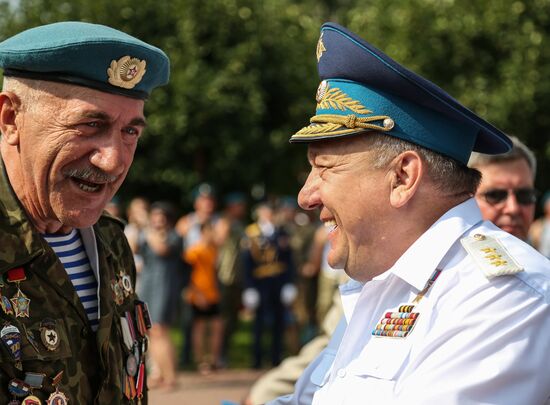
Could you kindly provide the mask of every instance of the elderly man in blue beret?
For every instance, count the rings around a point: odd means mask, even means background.
[[[4,77],[0,101],[0,303],[0,338],[3,347],[0,353],[0,402],[14,404],[113,404],[146,402],[145,353],[147,346],[146,332],[150,322],[146,304],[138,300],[134,290],[135,270],[131,252],[123,233],[123,224],[103,211],[124,180],[131,165],[138,140],[146,125],[143,109],[145,100],[154,88],[167,82],[169,74],[169,60],[163,51],[117,30],[99,25],[76,22],[64,22],[29,29],[0,43],[0,64]]]
[[[323,26],[317,48],[318,67],[322,82],[317,93],[317,110],[309,125],[293,135],[290,142],[307,142],[311,171],[297,199],[304,209],[320,209],[320,218],[330,230],[328,261],[333,268],[343,268],[353,280],[340,289],[345,314],[326,349],[313,361],[296,384],[294,395],[273,400],[273,404],[312,404],[341,405],[381,403],[434,404],[545,404],[550,398],[550,374],[546,372],[550,351],[550,262],[525,243],[484,220],[473,197],[480,180],[479,171],[466,167],[471,150],[491,154],[507,152],[512,144],[503,133],[458,103],[441,89],[402,66],[345,28],[329,23]]]

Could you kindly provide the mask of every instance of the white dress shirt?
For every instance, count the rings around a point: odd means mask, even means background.
[[[470,199],[447,212],[402,255],[392,268],[364,284],[352,281],[340,288],[345,316],[327,347],[307,369],[297,383],[294,394],[274,400],[270,404],[350,405],[355,404],[432,404],[459,405],[476,404],[521,405],[550,404],[550,262],[524,242],[501,230],[489,222],[483,222],[475,200]],[[498,239],[523,270],[516,274],[487,278],[480,267],[462,246],[460,240],[477,233]],[[411,304],[436,269],[442,270],[438,278],[413,311],[420,314],[410,334],[404,338],[371,336],[374,328],[387,311],[396,311],[401,304]]]

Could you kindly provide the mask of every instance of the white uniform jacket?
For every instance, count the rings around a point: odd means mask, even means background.
[[[487,222],[483,222],[475,200],[470,199],[447,212],[404,253],[392,268],[364,284],[352,281],[340,288],[345,315],[328,346],[306,370],[296,384],[294,395],[273,400],[270,404],[350,405],[355,404],[426,404],[465,405],[470,404],[525,405],[550,404],[550,262],[527,244]],[[520,273],[487,278],[482,267],[461,245],[461,239],[479,234],[498,239],[513,259],[524,269]],[[438,278],[414,309],[419,315],[412,331],[406,338],[372,336],[372,331],[387,311],[396,311],[401,304],[411,304],[436,269],[442,270]]]

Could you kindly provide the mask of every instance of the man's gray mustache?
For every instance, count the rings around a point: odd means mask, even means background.
[[[72,169],[64,171],[64,176],[72,177],[87,181],[94,183],[108,183],[115,182],[118,178],[118,176],[110,175],[99,169],[91,167],[86,168],[82,168]]]

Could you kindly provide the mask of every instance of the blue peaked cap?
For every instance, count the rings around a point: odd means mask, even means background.
[[[513,144],[504,133],[462,105],[439,87],[404,67],[350,31],[334,23],[326,23],[322,27],[317,49],[318,69],[321,82],[317,92],[317,110],[309,125],[293,135],[289,142],[309,142],[336,138],[374,131],[397,137],[450,157],[466,165],[472,150],[487,154],[500,154],[510,150]]]
[[[168,82],[170,65],[167,55],[160,49],[118,30],[102,25],[81,22],[67,21],[31,28],[7,39],[0,43],[0,67],[4,69],[4,76],[12,76],[66,83],[88,87],[102,91],[139,99],[146,99],[153,89]]]

